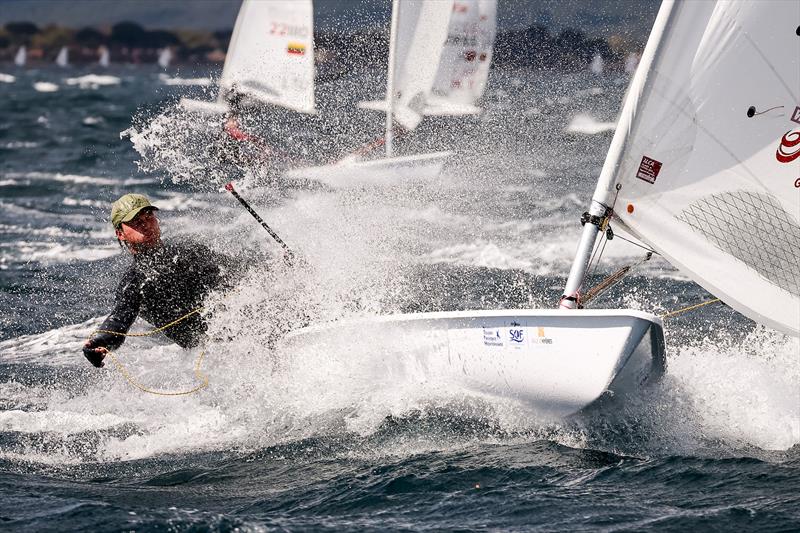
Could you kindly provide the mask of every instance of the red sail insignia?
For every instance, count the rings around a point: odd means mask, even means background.
[[[655,183],[657,177],[662,167],[662,163],[646,156],[643,155],[636,177],[645,181],[651,184]]]
[[[781,139],[780,144],[776,152],[776,157],[779,162],[784,163],[789,163],[799,158],[800,156],[800,130],[794,130],[786,133]]]

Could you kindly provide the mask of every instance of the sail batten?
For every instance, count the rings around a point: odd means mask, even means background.
[[[614,213],[618,221],[705,288],[742,313],[768,326],[797,336],[800,332],[800,108],[796,87],[800,87],[800,50],[795,29],[800,18],[800,3],[776,0],[718,2],[665,2],[627,96],[618,127],[593,200],[609,207],[615,197]]]

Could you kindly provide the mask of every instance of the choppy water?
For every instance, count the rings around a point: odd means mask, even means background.
[[[560,294],[579,233],[578,218],[588,200],[611,136],[565,131],[576,116],[578,126],[614,120],[626,83],[616,77],[518,71],[493,72],[481,117],[428,120],[409,142],[408,150],[454,148],[459,154],[439,180],[411,187],[336,192],[306,184],[273,184],[266,175],[217,165],[207,143],[214,127],[175,111],[178,96],[213,97],[206,73],[183,73],[199,85],[176,85],[149,68],[112,69],[120,84],[95,86],[65,81],[87,72],[4,70],[17,78],[0,88],[0,528],[114,530],[409,529],[664,530],[710,529],[789,530],[800,525],[800,348],[797,341],[761,328],[720,304],[667,323],[669,371],[662,384],[615,416],[598,413],[556,424],[542,421],[526,406],[408,380],[367,382],[350,368],[282,366],[266,346],[273,329],[289,327],[304,319],[325,320],[373,312],[553,306]],[[110,367],[97,371],[84,361],[79,347],[110,307],[115,280],[126,263],[107,222],[109,201],[130,190],[149,194],[160,208],[166,236],[194,235],[230,254],[249,258],[254,264],[235,296],[214,299],[211,332],[232,341],[212,345],[205,360],[210,386],[196,395],[169,399],[141,394]],[[365,70],[319,87],[320,115],[308,119],[274,111],[251,124],[292,157],[316,163],[381,135],[382,117],[352,109],[358,99],[381,95],[381,73]],[[660,313],[709,296],[664,262],[654,258],[597,305],[628,306]],[[119,353],[142,382],[169,390],[191,386],[194,354],[152,338],[129,341]],[[276,259],[274,245],[230,197],[216,190],[233,171],[241,179],[242,189],[286,241],[305,255],[310,267],[290,273]],[[616,239],[609,246],[603,272],[640,259],[641,250]]]

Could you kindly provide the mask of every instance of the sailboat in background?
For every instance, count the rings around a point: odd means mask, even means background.
[[[596,75],[600,75],[603,74],[605,65],[601,55],[598,53],[594,55],[594,56],[589,66],[589,71]]]
[[[184,108],[194,111],[214,113],[226,113],[229,109],[228,98],[231,91],[247,99],[262,104],[273,105],[308,114],[315,114],[314,74],[313,9],[312,0],[275,1],[267,2],[253,0],[244,0],[240,8],[223,69],[218,96],[216,102],[182,99],[181,104]]]
[[[55,61],[56,65],[63,68],[69,66],[68,52],[68,48],[64,45],[60,50]]]
[[[23,45],[19,47],[19,48],[14,58],[14,64],[19,67],[25,67],[27,60],[27,52],[26,47]]]
[[[585,226],[558,310],[486,310],[384,316],[304,328],[289,334],[283,341],[287,356],[310,362],[324,354],[327,362],[341,356],[379,374],[389,367],[395,379],[406,373],[421,381],[458,385],[477,393],[503,397],[527,404],[546,416],[563,417],[577,413],[606,396],[621,398],[640,394],[643,386],[659,379],[665,370],[665,346],[661,318],[651,314],[627,309],[584,310],[587,267],[598,239],[613,222],[642,240],[686,274],[736,310],[762,324],[794,336],[800,336],[800,179],[800,96],[797,81],[800,57],[796,34],[800,3],[776,0],[699,2],[664,0],[639,65],[628,89],[619,122],[588,211],[582,218]]]
[[[172,50],[168,47],[164,47],[159,53],[157,60],[157,64],[163,69],[168,68],[172,60]]]
[[[491,63],[494,41],[496,36],[497,0],[456,0],[453,4],[447,39],[442,53],[431,94],[426,101],[425,114],[455,116],[481,113],[481,109],[476,104],[485,91]]]
[[[105,46],[100,46],[99,51],[99,58],[98,63],[100,67],[107,68],[110,66],[110,53],[109,49]]]
[[[385,135],[382,140],[385,150],[385,157],[364,161],[356,155],[351,155],[331,165],[294,169],[286,173],[286,177],[293,179],[308,179],[323,182],[334,187],[343,187],[394,183],[411,179],[426,179],[438,175],[447,159],[453,155],[448,151],[400,156],[394,155],[394,141],[397,125],[407,132],[413,131],[423,118],[447,36],[449,21],[452,9],[452,1],[427,2],[423,0],[394,0],[390,34],[386,99],[378,101],[360,102],[359,108],[386,111]]]
[[[632,52],[627,55],[624,66],[624,72],[627,74],[633,74],[637,67],[640,59],[638,53]]]

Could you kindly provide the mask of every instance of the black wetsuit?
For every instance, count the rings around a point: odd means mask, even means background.
[[[228,257],[213,252],[205,246],[191,242],[167,243],[153,250],[134,254],[132,263],[118,285],[114,310],[98,329],[126,333],[139,315],[155,327],[161,327],[202,306],[205,298],[213,289],[231,287],[230,279],[234,269],[233,261]],[[207,327],[201,314],[195,314],[162,332],[183,348],[196,346],[202,339]],[[103,346],[111,350],[118,348],[124,341],[126,337],[107,333],[98,333],[93,338],[93,347]]]

